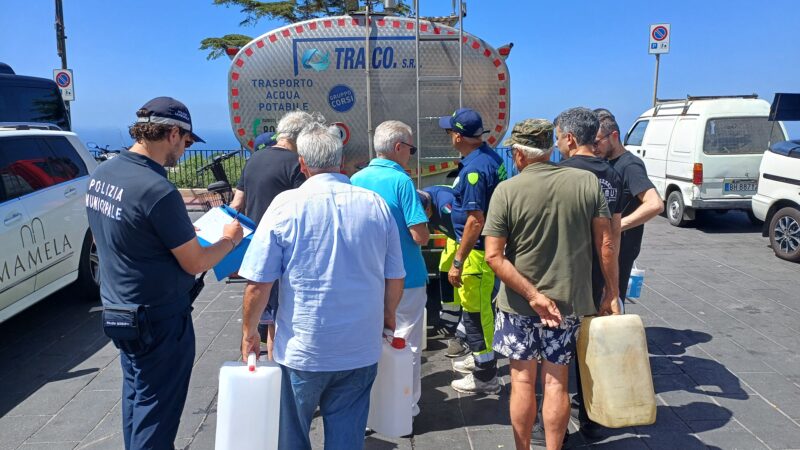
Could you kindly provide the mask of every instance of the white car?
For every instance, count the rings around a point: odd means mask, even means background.
[[[758,192],[752,199],[752,207],[754,215],[764,222],[763,235],[769,237],[772,249],[777,257],[791,261],[800,262],[800,140],[775,142],[764,155],[760,168]],[[800,94],[789,94],[777,93],[770,112],[770,120],[800,120]]]
[[[40,124],[0,124],[0,250],[0,323],[54,292],[74,282],[81,296],[93,299],[99,298],[98,259],[88,224],[85,208],[85,197],[89,175],[96,166],[96,162],[74,133],[61,131],[57,127]]]
[[[684,100],[661,101],[638,118],[625,138],[625,147],[643,159],[649,177],[666,205],[665,212],[670,223],[678,227],[695,218],[695,212],[702,209],[719,211],[742,210],[751,214],[751,198],[758,188],[759,164],[769,142],[786,140],[783,124],[768,122],[770,103],[752,96],[688,97]]]

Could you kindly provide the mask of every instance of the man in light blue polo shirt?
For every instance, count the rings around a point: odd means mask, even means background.
[[[425,328],[423,312],[427,301],[426,289],[427,279],[427,271],[420,246],[428,242],[429,236],[427,217],[412,180],[405,170],[412,155],[416,153],[416,148],[412,144],[412,129],[402,122],[392,120],[381,123],[375,130],[374,145],[377,157],[370,162],[369,166],[352,176],[353,185],[371,190],[379,194],[387,203],[398,227],[403,258],[406,275],[403,295],[396,314],[397,324],[394,336],[404,338],[408,343],[414,355],[413,364],[414,387],[413,392],[413,412],[415,416],[419,413],[418,403],[421,392],[420,370],[421,362],[421,344]]]

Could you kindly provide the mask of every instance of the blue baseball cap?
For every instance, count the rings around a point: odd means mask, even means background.
[[[277,143],[277,133],[265,132],[256,137],[254,144],[254,151],[262,150],[262,149],[273,146]]]
[[[143,116],[137,118],[137,123],[154,123],[166,125],[177,126],[182,129],[189,132],[195,142],[205,143],[205,141],[195,134],[192,130],[192,123],[190,114],[187,107],[181,102],[171,97],[158,97],[149,101],[139,109],[146,110],[147,115]]]
[[[479,137],[485,133],[481,116],[475,110],[468,108],[459,108],[452,115],[439,118],[439,124],[440,128],[452,130],[466,137]]]

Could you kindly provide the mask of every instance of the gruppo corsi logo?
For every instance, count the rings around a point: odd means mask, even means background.
[[[302,66],[306,69],[311,69],[317,72],[325,71],[330,66],[329,57],[329,52],[323,53],[314,48],[312,48],[305,51],[302,56],[301,61]]]

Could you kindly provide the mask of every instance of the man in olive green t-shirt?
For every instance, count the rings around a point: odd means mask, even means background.
[[[543,419],[547,441],[562,441],[569,417],[568,366],[574,354],[577,334],[582,316],[596,313],[592,297],[591,275],[592,263],[592,235],[596,236],[605,274],[615,260],[610,232],[610,213],[596,177],[589,171],[552,165],[548,161],[552,144],[553,126],[549,121],[528,119],[515,125],[509,143],[513,148],[513,157],[520,174],[500,184],[496,189],[489,208],[483,234],[486,238],[486,261],[502,282],[497,299],[498,308],[494,339],[494,350],[508,357],[511,365],[512,391],[510,402],[511,419],[517,448],[529,448],[531,432],[536,416],[535,384],[538,358],[542,360],[544,392]],[[615,293],[610,290],[603,297],[600,314],[616,312]]]

